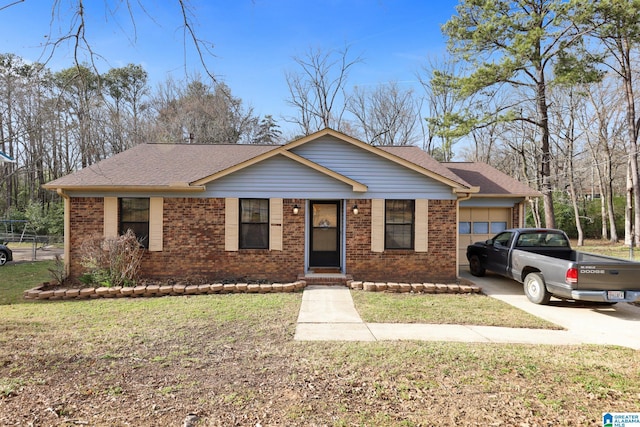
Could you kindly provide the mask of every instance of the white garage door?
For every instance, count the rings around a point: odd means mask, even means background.
[[[459,262],[461,266],[469,264],[466,258],[466,249],[469,244],[479,241],[483,241],[506,229],[511,227],[511,208],[475,208],[460,208],[459,215]]]

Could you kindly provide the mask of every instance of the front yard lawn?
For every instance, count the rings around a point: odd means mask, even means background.
[[[498,300],[483,295],[473,294],[419,294],[352,291],[355,306],[363,320],[368,323],[416,323],[455,324],[547,329],[562,329],[561,327],[529,314]]]
[[[519,345],[418,342],[298,342],[293,340],[302,293],[238,294],[46,302],[26,302],[18,299],[0,306],[0,425],[78,425],[139,426],[182,425],[190,414],[199,419],[196,426],[239,425],[337,426],[512,425],[599,425],[603,412],[640,412],[640,352],[620,347]],[[0,270],[0,288],[8,287],[6,272],[19,270]]]

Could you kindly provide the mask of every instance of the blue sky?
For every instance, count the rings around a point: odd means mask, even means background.
[[[196,17],[196,31],[199,37],[213,43],[213,56],[206,59],[209,68],[231,88],[233,94],[252,107],[257,115],[271,114],[286,128],[280,116],[294,114],[285,103],[288,93],[284,72],[298,70],[292,56],[302,56],[311,49],[340,50],[349,44],[351,54],[362,56],[363,62],[354,66],[347,86],[371,86],[392,81],[420,90],[415,74],[427,63],[427,57],[441,57],[445,51],[445,41],[440,28],[455,12],[456,0],[391,0],[193,0],[191,11]],[[202,68],[190,42],[183,39],[177,0],[131,0],[136,25],[135,32],[122,2],[115,0],[108,1],[118,8],[113,16],[105,11],[105,1],[85,0],[87,22],[86,35],[94,51],[103,57],[97,64],[101,71],[131,63],[142,65],[148,72],[153,86],[171,75],[176,79],[184,79],[185,73],[198,72]],[[0,10],[0,52],[16,54],[30,61],[40,60],[43,42],[68,28],[72,13],[70,7],[71,0],[60,0],[59,11],[61,19],[52,21],[52,0],[27,0]],[[72,53],[69,46],[61,46],[48,64],[55,71],[72,65]],[[140,1],[147,9],[148,16],[138,7]],[[0,0],[0,8],[14,0]]]

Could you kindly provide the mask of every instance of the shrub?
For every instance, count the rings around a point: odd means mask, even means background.
[[[87,270],[80,280],[85,284],[95,284],[108,287],[115,286],[127,286],[135,283],[144,251],[133,232],[129,229],[125,234],[114,238],[105,238],[101,236],[92,236],[84,240],[81,246],[81,265]]]

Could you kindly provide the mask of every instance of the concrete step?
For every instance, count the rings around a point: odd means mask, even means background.
[[[349,282],[353,280],[352,276],[350,275],[339,273],[318,273],[314,271],[299,275],[297,280],[304,280],[307,285],[341,286],[347,286]]]

